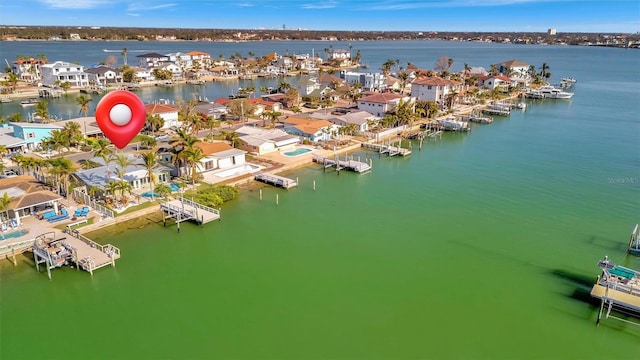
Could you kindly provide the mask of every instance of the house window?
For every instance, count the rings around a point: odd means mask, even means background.
[[[35,133],[33,132],[28,132],[30,133],[26,133],[26,138],[29,139],[35,138]]]
[[[430,86],[427,86],[428,91],[429,90],[432,90],[432,86],[428,85]]]

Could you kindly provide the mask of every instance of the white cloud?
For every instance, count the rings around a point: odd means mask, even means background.
[[[127,9],[128,12],[137,11],[148,11],[171,8],[175,6],[178,4],[172,3],[159,4],[155,5],[144,2],[135,2],[130,4],[129,5]]]
[[[334,1],[324,1],[322,2],[315,3],[309,4],[302,4],[300,7],[303,9],[327,9],[334,8],[338,6],[338,3]]]
[[[105,0],[38,0],[47,6],[52,8],[67,9],[89,9],[98,7],[106,4],[113,3],[113,1]]]
[[[504,6],[533,3],[540,3],[581,1],[585,0],[565,0],[561,1],[555,0],[442,0],[420,1],[403,0],[399,1],[387,0],[387,1],[367,6],[362,6],[361,9],[378,10],[404,10],[430,8],[445,8],[468,7],[479,7]]]
[[[136,13],[127,13],[128,16],[132,16],[136,17],[141,15],[137,13]]]

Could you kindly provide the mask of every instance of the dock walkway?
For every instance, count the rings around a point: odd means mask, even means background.
[[[259,173],[255,175],[254,179],[258,181],[278,187],[281,187],[287,189],[297,186],[297,182],[295,180],[288,178],[276,175],[264,173]]]
[[[315,155],[312,159],[313,162],[323,165],[325,169],[329,167],[335,167],[337,171],[343,170],[342,169],[359,173],[364,173],[369,171],[373,168],[371,165],[364,162],[357,161],[351,160],[345,160],[343,161],[338,158],[332,159]]]
[[[220,219],[220,212],[219,210],[202,205],[190,200],[181,197],[174,200],[162,202],[161,205],[161,209],[163,213],[163,222],[166,227],[166,219],[173,218],[175,219],[178,226],[178,232],[179,230],[179,222],[190,220],[200,224],[205,224],[212,221]]]
[[[72,230],[66,230],[65,233],[69,236],[59,236],[54,232],[50,232],[39,235],[35,238],[32,249],[37,270],[39,271],[40,264],[45,264],[49,279],[51,279],[51,270],[66,265],[73,263],[77,269],[85,270],[93,275],[93,271],[108,265],[115,266],[115,260],[120,259],[120,249],[110,244],[104,245],[98,244],[82,235],[78,231]]]
[[[406,156],[410,155],[412,151],[410,149],[406,149],[398,146],[395,146],[384,144],[366,143],[362,142],[362,147],[376,151],[382,154],[387,154],[390,156],[400,155],[401,156]]]

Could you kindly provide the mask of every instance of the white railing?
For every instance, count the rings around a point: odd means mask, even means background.
[[[187,205],[210,212],[211,212],[217,215],[220,215],[220,210],[216,209],[203,205],[197,203],[186,199],[183,197],[180,198],[181,202]]]

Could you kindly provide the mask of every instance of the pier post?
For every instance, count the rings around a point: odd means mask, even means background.
[[[13,264],[15,268],[17,265],[16,255],[15,252],[15,248],[12,247],[12,250]]]
[[[315,192],[316,188],[316,183],[314,179],[313,181],[313,189]]]
[[[74,248],[74,255],[76,264],[76,268],[78,272],[80,267],[80,262],[78,258],[77,250],[78,249]]]
[[[48,277],[51,281],[51,276],[50,265],[49,260],[45,258],[45,263],[47,270]]]
[[[276,205],[280,204],[279,203],[279,194],[276,194]]]
[[[34,255],[34,259],[37,271],[39,272],[39,261],[38,254],[37,256],[35,249],[33,253]]]
[[[178,210],[176,218],[177,228],[177,232],[180,233],[180,216],[181,214]]]
[[[300,178],[296,177],[296,184],[300,185],[299,184],[299,179]]]
[[[262,200],[262,189],[259,189],[259,199]]]

